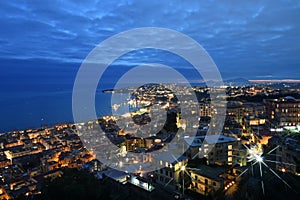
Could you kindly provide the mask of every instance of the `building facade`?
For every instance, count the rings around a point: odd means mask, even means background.
[[[205,136],[197,136],[192,139],[188,138],[184,139],[189,147],[186,153],[186,155],[191,159],[206,157],[208,165],[214,164],[223,165],[231,165],[238,164],[242,166],[246,165],[246,155],[244,151],[240,149],[240,144],[236,138],[222,135],[207,135]],[[238,148],[239,149],[238,156],[237,153]]]
[[[190,171],[190,175],[192,179],[192,182],[189,188],[191,190],[205,196],[212,195],[218,191],[222,190],[224,189],[224,185],[225,179],[221,176],[224,172],[224,170],[220,168],[213,168],[208,166],[202,165],[197,169],[194,169]]]
[[[269,99],[265,100],[267,119],[273,124],[280,127],[287,126],[294,126],[299,125],[300,121],[300,99],[295,99],[294,97],[288,96],[280,99]]]
[[[155,177],[156,183],[157,183],[162,186],[163,186],[171,191],[175,190],[179,191],[182,189],[182,185],[183,183],[182,178],[185,176],[182,176],[183,170],[185,170],[185,166],[187,165],[188,159],[187,157],[183,156],[178,156],[177,154],[177,160],[175,161],[171,161],[175,158],[173,157],[172,157],[170,153],[166,152],[163,152],[158,155],[154,158],[156,163],[157,162],[163,167],[155,172]]]
[[[283,172],[287,172],[300,176],[300,146],[299,142],[295,139],[291,138],[287,138],[287,139],[283,141],[281,145],[276,150],[276,168],[281,171]]]

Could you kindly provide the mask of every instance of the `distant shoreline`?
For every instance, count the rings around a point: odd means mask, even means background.
[[[300,83],[300,80],[294,79],[282,79],[278,80],[280,79],[275,80],[277,79],[269,80],[265,80],[261,79],[263,80],[248,80],[249,82],[254,83]]]

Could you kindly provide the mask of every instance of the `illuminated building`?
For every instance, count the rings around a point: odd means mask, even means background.
[[[17,147],[13,147],[8,150],[7,150],[4,152],[8,159],[12,160],[14,158],[23,156],[31,153],[32,149],[30,148],[23,148],[23,146],[15,146]]]
[[[287,126],[295,126],[299,124],[300,120],[300,99],[295,99],[294,97],[288,96],[280,99],[268,99],[264,100],[266,105],[266,113],[269,121],[273,124],[280,127]]]
[[[276,168],[281,171],[284,172],[289,172],[294,174],[300,176],[300,146],[299,142],[295,139],[291,138],[286,138],[282,143],[276,150]]]
[[[223,173],[224,175],[224,170],[220,168],[213,168],[205,165],[201,165],[196,169],[190,170],[190,175],[192,179],[192,183],[189,188],[193,191],[206,196],[211,195],[217,192],[217,191],[221,191],[226,188],[224,188],[225,180],[222,176]],[[233,181],[231,185],[234,183]]]
[[[248,127],[255,126],[264,125],[266,120],[265,119],[252,116],[248,116],[247,118],[246,116],[245,122]]]
[[[230,137],[222,135],[208,135],[204,136],[197,136],[193,139],[194,138],[184,138],[189,148],[186,153],[189,158],[193,159],[197,157],[201,158],[204,157],[207,159],[207,164],[229,165],[238,164],[243,166],[246,162],[246,156],[240,148],[239,142],[234,137]],[[235,155],[237,151],[240,151],[239,156]],[[203,141],[206,140],[206,143]]]
[[[232,116],[237,122],[242,123],[242,120],[244,116],[244,112],[243,103],[238,101],[229,101],[227,104],[227,115]]]
[[[0,168],[3,168],[12,164],[11,160],[9,159],[7,159],[6,154],[5,156],[4,152],[0,152]]]
[[[173,156],[168,152],[163,152],[155,156],[155,161],[160,163],[158,164],[162,166],[163,167],[155,172],[156,182],[157,183],[173,191],[176,190],[180,191],[180,189],[182,186],[182,170],[181,172],[182,167],[186,165],[188,161],[187,157],[183,156],[173,155]],[[178,159],[174,161],[174,157]]]
[[[5,189],[1,186],[0,187],[0,200],[6,200],[10,199],[10,197],[7,193]]]
[[[201,103],[199,105],[200,110],[199,113],[200,111],[200,116],[211,117],[214,111],[214,109],[212,105],[210,104],[212,103],[208,103],[205,102]]]
[[[244,110],[244,114],[247,116],[260,116],[265,114],[265,108],[263,104],[262,103],[252,102],[244,102],[243,105]]]

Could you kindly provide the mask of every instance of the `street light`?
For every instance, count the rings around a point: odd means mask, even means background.
[[[185,171],[186,167],[184,165],[181,167],[181,171]]]
[[[184,173],[186,168],[184,164],[181,168],[182,174],[182,178],[183,182],[182,187],[182,195],[184,198]]]

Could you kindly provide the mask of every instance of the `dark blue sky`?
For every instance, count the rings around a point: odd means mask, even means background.
[[[72,99],[71,93],[77,70],[87,55],[97,44],[119,32],[135,28],[151,26],[169,28],[184,33],[197,41],[206,49],[217,65],[224,79],[241,77],[251,79],[285,79],[289,78],[300,79],[300,1],[271,0],[267,1],[246,1],[180,0],[139,0],[119,1],[107,0],[100,1],[38,0],[12,0],[10,1],[0,1],[0,93],[0,109],[2,113],[0,131],[39,125],[45,123],[68,121],[72,119],[71,105]],[[153,61],[184,69],[186,74],[189,73],[184,63],[163,54],[152,54],[147,51],[132,52],[128,57],[124,57],[117,65],[129,65],[133,63],[142,63],[149,58]]]
[[[45,0],[23,1],[0,1],[0,8],[1,14],[0,23],[1,27],[0,36],[1,47],[0,52],[1,66],[10,66],[10,60],[30,60],[41,59],[46,64],[35,66],[36,62],[26,62],[26,66],[18,67],[29,67],[32,73],[45,70],[52,63],[81,63],[90,51],[99,43],[105,39],[119,32],[138,27],[155,26],[170,28],[184,33],[196,40],[207,50],[218,66],[224,78],[238,77],[253,78],[300,78],[300,59],[299,55],[300,49],[300,1],[271,0],[267,1],[217,1],[207,0],[181,1],[167,0],[161,1],[122,0],[114,1],[110,0],[100,1],[65,1]],[[7,68],[9,77],[12,72]],[[74,64],[76,71],[79,65]]]

